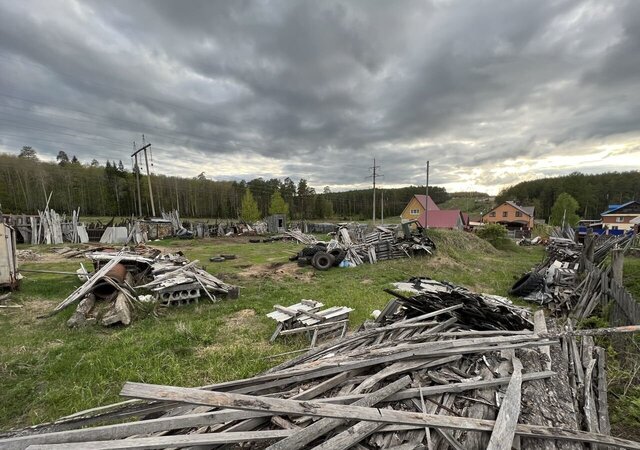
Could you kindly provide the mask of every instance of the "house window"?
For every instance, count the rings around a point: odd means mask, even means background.
[[[518,211],[516,211],[515,214],[516,217],[522,217],[522,212]]]
[[[616,218],[616,223],[623,223],[624,221],[624,217],[620,216],[619,216],[617,217]]]
[[[508,211],[503,211],[502,213],[502,217],[504,218],[508,217]]]
[[[418,215],[419,213],[419,209],[411,209],[410,212],[411,215]]]
[[[490,217],[496,217],[496,213],[497,212],[493,211],[490,213]]]
[[[618,230],[618,226],[613,226],[612,225],[611,230]]]

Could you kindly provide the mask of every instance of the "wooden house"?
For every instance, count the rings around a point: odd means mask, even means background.
[[[534,224],[534,216],[535,208],[532,206],[521,206],[512,201],[506,201],[483,215],[482,220],[485,223],[498,223],[504,225],[509,229],[516,229],[529,230],[533,228]]]
[[[609,205],[609,209],[601,214],[603,226],[610,230],[621,230],[625,231],[633,229],[634,225],[632,221],[640,216],[640,201],[630,201],[621,205]]]

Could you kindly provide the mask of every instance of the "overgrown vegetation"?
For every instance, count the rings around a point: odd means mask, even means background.
[[[477,230],[478,237],[486,240],[494,247],[498,249],[513,251],[516,247],[512,240],[507,237],[507,233],[508,231],[506,227],[497,223],[488,223]]]
[[[76,277],[29,273],[14,301],[25,306],[20,310],[3,310],[0,315],[3,338],[0,342],[0,377],[3,387],[0,391],[0,428],[27,425],[49,420],[83,409],[118,401],[118,392],[126,380],[194,386],[250,376],[264,370],[289,356],[265,359],[273,355],[305,347],[309,343],[301,337],[283,339],[274,345],[267,343],[275,324],[264,315],[276,304],[292,304],[303,298],[320,300],[328,306],[347,305],[355,309],[351,322],[352,329],[359,326],[374,309],[381,309],[390,297],[382,291],[391,283],[415,276],[428,276],[457,283],[476,291],[504,295],[519,274],[528,270],[538,262],[542,254],[541,247],[518,248],[515,252],[500,252],[473,234],[450,231],[429,230],[439,250],[431,257],[387,261],[372,265],[318,272],[288,262],[287,257],[301,247],[291,243],[248,244],[238,237],[191,241],[168,240],[156,243],[168,250],[182,250],[192,260],[208,261],[209,256],[222,253],[235,253],[238,259],[206,266],[209,272],[241,286],[240,299],[211,304],[204,300],[198,305],[161,310],[159,318],[150,317],[135,322],[128,328],[89,328],[70,331],[64,323],[72,313],[71,308],[49,319],[39,320],[34,317],[47,311],[69,294],[79,283]],[[25,268],[46,268],[74,271],[79,262],[67,260],[53,261],[24,263]],[[46,247],[36,247],[36,251],[47,252]]]

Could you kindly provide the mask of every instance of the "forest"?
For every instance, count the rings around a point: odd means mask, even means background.
[[[501,191],[495,200],[497,205],[507,200],[514,200],[523,205],[532,205],[536,207],[536,218],[548,219],[551,213],[551,209],[558,195],[565,192],[571,195],[579,203],[578,215],[586,219],[600,219],[600,213],[606,211],[609,204],[618,204],[637,199],[640,192],[640,172],[635,171],[627,172],[613,172],[591,175],[576,172],[565,176],[555,177],[522,182]]]
[[[39,160],[36,151],[30,147],[23,147],[19,155],[0,154],[0,211],[6,214],[33,214],[44,208],[48,197],[52,193],[48,206],[59,212],[68,212],[79,208],[82,216],[123,216],[138,215],[136,172],[140,175],[142,215],[151,216],[151,209],[147,176],[135,167],[131,171],[120,161],[107,161],[103,164],[95,160],[83,165],[75,156],[70,158],[63,151],[58,154],[57,162],[46,162]],[[248,187],[256,201],[261,215],[267,216],[272,194],[278,190],[287,204],[292,218],[354,220],[369,219],[372,214],[372,189],[332,192],[327,186],[319,193],[303,178],[296,181],[288,177],[282,180],[257,178],[249,181],[214,181],[202,174],[193,178],[172,177],[152,174],[151,183],[155,201],[156,214],[178,208],[182,217],[234,219],[239,218],[243,195]],[[424,186],[377,190],[376,215],[380,217],[380,207],[384,204],[384,217],[398,216],[413,194],[425,192]],[[430,194],[438,204],[449,198],[444,188],[430,186]]]

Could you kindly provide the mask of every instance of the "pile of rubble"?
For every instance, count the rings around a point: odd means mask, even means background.
[[[141,246],[127,250],[117,251],[95,251],[84,254],[92,261],[95,270],[89,273],[82,264],[77,275],[85,282],[44,317],[49,317],[78,302],[77,310],[67,323],[71,328],[95,323],[99,321],[104,325],[119,323],[127,325],[132,321],[132,312],[139,311],[147,313],[156,306],[177,306],[195,302],[202,298],[207,298],[213,302],[217,301],[219,296],[230,298],[237,298],[239,292],[237,287],[227,284],[197,266],[198,261],[189,261],[182,253],[164,254],[159,250]]]
[[[459,287],[422,278],[398,288],[418,291],[410,298],[396,292],[393,299],[376,320],[355,333],[316,348],[255,377],[192,388],[126,382],[120,394],[132,400],[82,412],[48,423],[4,435],[0,447],[37,449],[200,448],[221,445],[242,444],[242,448],[275,449],[419,448],[468,450],[526,448],[583,448],[587,445],[640,449],[639,443],[610,436],[606,393],[605,350],[594,345],[588,334],[602,334],[601,330],[548,329],[542,311],[533,316],[499,298],[480,296]]]
[[[337,230],[332,234],[332,239],[327,242],[317,241],[313,235],[305,235],[298,231],[289,231],[287,235],[306,245],[308,245],[303,249],[289,259],[297,262],[301,266],[311,265],[318,270],[327,270],[333,266],[348,267],[355,266],[367,263],[374,264],[381,260],[408,258],[419,255],[432,254],[436,247],[434,242],[427,236],[424,229],[418,225],[413,230],[408,223],[398,227],[390,227],[376,226],[373,232],[367,234],[355,232],[345,225],[338,226]]]
[[[596,236],[590,236],[588,241],[583,245],[568,237],[570,233],[561,237],[550,237],[546,250],[546,256],[543,262],[529,272],[523,275],[512,287],[509,292],[512,295],[521,297],[526,300],[544,305],[556,312],[571,310],[586,297],[590,297],[600,280],[590,280],[590,274],[585,278],[579,277],[579,272],[585,265],[587,260],[595,266],[602,266],[613,248],[621,248],[625,251],[631,247],[633,240],[633,235],[611,236],[606,235]]]

